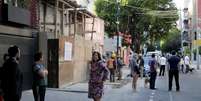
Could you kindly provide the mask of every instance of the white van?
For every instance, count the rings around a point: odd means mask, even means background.
[[[159,62],[161,55],[162,57],[162,52],[160,51],[153,51],[149,52],[146,52],[148,53],[144,56],[147,57],[151,57],[152,54],[155,54],[155,59],[156,57],[157,62]]]

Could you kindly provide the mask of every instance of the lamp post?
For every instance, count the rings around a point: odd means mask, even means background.
[[[116,0],[117,6],[117,13],[116,18],[117,16],[116,21],[117,27],[116,25],[117,29],[117,57],[119,54],[119,22],[120,24],[119,20],[120,8],[120,0]]]

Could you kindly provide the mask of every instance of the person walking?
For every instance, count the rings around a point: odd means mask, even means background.
[[[33,73],[33,83],[32,88],[35,101],[45,101],[45,97],[47,82],[47,78],[48,72],[47,70],[43,64],[43,54],[40,52],[39,52],[35,54],[34,59],[35,62],[32,69]]]
[[[140,54],[138,59],[137,62],[139,65],[140,73],[140,77],[143,78],[144,72],[144,59],[143,59],[141,54]]]
[[[152,54],[152,58],[149,62],[150,70],[150,89],[155,90],[156,88],[155,89],[155,84],[157,73],[156,68],[157,70],[157,64],[158,66],[156,59],[155,58],[155,54]]]
[[[115,57],[111,56],[111,58],[109,58],[107,62],[107,66],[110,72],[110,82],[115,82],[115,66],[116,64]]]
[[[124,65],[124,64],[121,57],[117,57],[117,67],[118,75],[118,79],[116,80],[121,80],[122,78],[122,69]]]
[[[22,87],[23,75],[19,67],[19,63],[18,59],[20,58],[20,49],[16,46],[12,46],[8,49],[8,53],[9,57],[4,63],[2,69],[2,87],[4,95],[3,98],[4,96],[4,101],[20,101],[22,93]]]
[[[159,76],[164,76],[165,74],[165,69],[167,61],[167,60],[164,56],[163,54],[162,57],[160,59],[160,71]]]
[[[178,66],[180,61],[179,57],[176,56],[176,52],[174,51],[172,51],[172,56],[171,56],[169,60],[168,58],[169,68],[169,91],[173,90],[172,89],[172,81],[174,76],[175,80],[176,86],[176,91],[179,91],[180,90],[179,79],[179,67]]]
[[[93,52],[92,56],[92,60],[91,64],[90,73],[89,84],[88,97],[93,99],[95,101],[101,101],[102,95],[103,95],[104,81],[106,81],[108,74],[109,73],[107,68],[103,61],[102,62],[101,56],[99,52]]]
[[[133,53],[132,57],[129,62],[129,66],[131,69],[131,74],[133,79],[132,83],[132,87],[134,91],[135,92],[136,92],[137,86],[137,81],[140,74],[138,65],[137,64],[137,54]]]
[[[184,57],[182,55],[180,62],[180,66],[181,68],[180,69],[182,73],[185,73],[184,68]]]
[[[184,62],[186,69],[185,73],[188,73],[190,69],[190,59],[188,55],[186,55],[184,59]]]

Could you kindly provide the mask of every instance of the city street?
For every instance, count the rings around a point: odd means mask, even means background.
[[[114,83],[106,83],[105,89],[105,93],[103,97],[102,101],[200,101],[201,97],[200,95],[201,93],[201,70],[194,71],[194,73],[184,74],[180,74],[180,82],[181,90],[180,92],[176,92],[174,82],[173,84],[173,88],[172,92],[168,92],[168,81],[167,77],[157,77],[156,86],[157,90],[151,90],[147,88],[144,88],[144,84],[143,79],[139,79],[137,92],[133,92],[131,88],[131,84],[130,80],[131,79],[126,77],[126,74],[129,73],[129,69],[125,69],[124,71],[124,75],[125,79],[120,82]],[[91,100],[87,98],[87,83],[79,83],[74,85],[66,87],[67,88],[61,89],[48,89],[46,96],[46,101],[89,101]],[[33,101],[33,98],[32,91],[24,91],[23,94],[22,101]]]
[[[201,0],[0,0],[0,101],[34,101],[34,95],[36,100],[44,101],[44,96],[46,101],[100,101],[117,101],[201,101],[201,68],[201,39]],[[150,73],[150,80],[146,80],[146,82],[151,82],[151,86],[145,85],[145,78],[139,77],[136,90],[136,78],[140,72],[147,77],[146,73]],[[176,76],[176,81],[173,77],[173,88],[169,90],[169,73],[171,81],[173,76]],[[180,89],[178,85],[178,69],[182,71],[179,76]],[[158,76],[159,72],[159,64],[161,68],[161,72],[163,76]],[[165,65],[168,65],[170,72],[165,70]],[[187,74],[182,73],[182,72],[191,72]],[[132,74],[133,78],[128,76]],[[154,89],[155,76],[156,81]],[[177,84],[177,92],[176,87],[175,80]],[[121,67],[123,75],[121,75]],[[158,73],[156,78],[156,70]],[[32,88],[34,92],[33,96]]]

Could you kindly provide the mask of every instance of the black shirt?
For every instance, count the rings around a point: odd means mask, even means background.
[[[22,89],[22,85],[23,75],[20,69],[19,70],[19,65],[17,61],[13,58],[9,58],[8,61],[7,59],[3,65],[2,70],[2,88],[5,95],[9,95],[10,97],[19,98],[21,97]]]
[[[168,60],[170,66],[170,70],[179,70],[179,65],[178,67],[180,60],[180,58],[179,57],[174,55],[175,56],[171,56]]]

